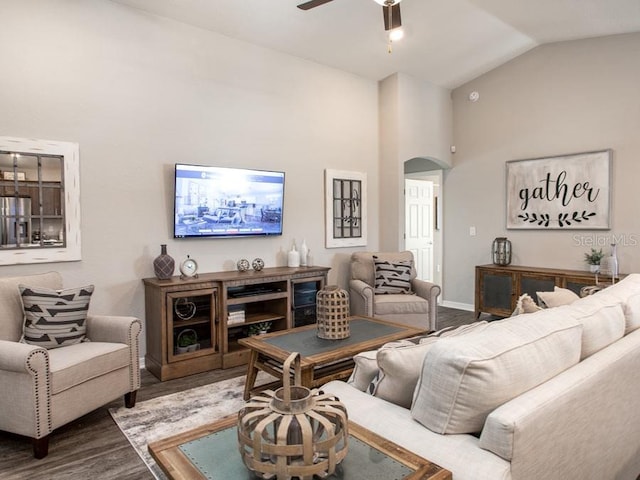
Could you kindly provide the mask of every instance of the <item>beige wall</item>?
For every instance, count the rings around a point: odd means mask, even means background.
[[[377,249],[378,101],[376,82],[143,13],[103,0],[15,0],[2,2],[0,97],[0,135],[79,142],[80,150],[83,261],[57,264],[0,267],[0,276],[59,269],[67,286],[93,282],[96,286],[91,311],[145,317],[142,278],[153,276],[152,259],[160,253],[160,244],[167,243],[169,253],[179,262],[188,254],[198,260],[202,271],[234,270],[237,259],[262,257],[268,266],[283,265],[292,241],[305,239],[314,254],[316,264],[331,266],[330,281],[344,283],[349,249],[324,250],[324,216],[323,173],[325,168],[367,172],[369,184],[369,246]],[[173,202],[173,164],[177,162],[285,170],[286,182],[283,237],[255,239],[173,240],[171,227]]]
[[[383,250],[392,251],[404,248],[404,163],[418,157],[436,159],[442,164],[449,165],[452,125],[452,103],[449,90],[431,84],[398,72],[380,82],[380,187],[380,243]]]
[[[640,142],[640,33],[541,46],[453,91],[454,141],[458,151],[454,156],[454,168],[445,172],[444,191],[445,258],[444,263],[444,300],[473,305],[474,265],[491,263],[490,246],[496,236],[506,236],[513,242],[514,264],[587,270],[582,258],[592,241],[607,246],[614,235],[621,240],[619,255],[622,273],[640,271],[640,217],[637,212]],[[505,229],[505,161],[598,150],[613,148],[612,227],[610,231],[522,231]],[[468,100],[470,91],[479,91],[480,99],[475,103]],[[477,226],[477,237],[469,236],[469,226]]]

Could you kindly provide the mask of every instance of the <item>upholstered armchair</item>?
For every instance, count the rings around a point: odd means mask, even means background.
[[[352,315],[364,315],[421,328],[431,331],[437,330],[437,299],[441,290],[438,285],[417,279],[416,272],[413,262],[413,254],[409,251],[401,252],[357,252],[352,254],[351,261],[350,298],[350,309]],[[411,267],[407,269],[407,279],[410,284],[410,293],[395,293],[390,289],[392,293],[385,293],[384,281],[378,278],[378,284],[376,288],[376,264],[374,260],[374,255],[379,262],[400,263],[409,263]]]
[[[49,436],[53,430],[123,395],[127,408],[135,405],[136,392],[140,385],[139,354],[138,336],[141,330],[141,321],[132,317],[98,316],[87,315],[86,320],[86,336],[90,341],[48,349],[40,346],[20,342],[23,332],[24,316],[19,284],[56,290],[62,289],[62,278],[57,272],[43,274],[0,279],[0,386],[0,430],[32,438],[34,457],[43,459],[48,453]]]

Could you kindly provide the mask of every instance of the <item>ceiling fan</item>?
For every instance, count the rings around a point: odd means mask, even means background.
[[[401,26],[401,21],[400,8],[399,4],[401,0],[373,0],[383,6],[383,14],[385,29],[387,31],[395,29]],[[303,10],[308,10],[333,1],[334,0],[311,0],[298,5],[296,6]]]

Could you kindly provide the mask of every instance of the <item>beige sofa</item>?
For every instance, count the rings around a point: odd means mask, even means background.
[[[640,472],[640,274],[633,274],[606,290],[566,305],[490,323],[481,322],[462,332],[449,332],[419,343],[387,346],[371,355],[362,354],[350,383],[334,381],[323,386],[323,391],[337,395],[346,405],[350,419],[451,471],[455,480],[637,480]],[[423,356],[409,392],[408,405],[402,406],[384,398],[377,392],[398,393],[398,389],[381,389],[380,385],[403,373],[410,374],[417,350],[423,349]],[[375,374],[362,368],[373,361],[379,370]],[[390,358],[405,369],[394,370]],[[362,391],[363,387],[375,391],[375,395]],[[367,387],[367,374],[372,382]]]
[[[374,255],[381,261],[393,262],[398,261],[414,262],[413,254],[409,251],[401,252],[354,252],[351,257],[350,270],[351,276],[349,284],[350,298],[350,309],[352,315],[364,315],[433,331],[437,329],[437,299],[441,291],[440,287],[433,283],[417,279],[415,267],[411,267],[411,289],[414,294],[375,294],[376,277]]]
[[[48,350],[42,347],[19,342],[22,332],[24,315],[18,285],[22,284],[32,287],[43,287],[54,290],[62,290],[62,278],[57,272],[0,279],[0,386],[0,430],[6,431],[32,438],[35,458],[41,458],[47,455],[49,434],[55,429],[123,395],[127,406],[132,407],[135,403],[135,394],[140,385],[139,354],[138,337],[141,330],[141,321],[132,317],[124,317],[87,315],[86,334],[90,341]]]

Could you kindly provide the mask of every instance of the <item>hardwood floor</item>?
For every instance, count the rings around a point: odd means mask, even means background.
[[[107,408],[123,406],[123,398],[98,409],[54,431],[50,438],[49,455],[41,460],[33,459],[30,439],[0,431],[0,480],[51,480],[79,479],[110,480],[120,479],[135,480],[150,480],[154,478],[111,418]],[[246,368],[243,366],[225,370],[217,370],[170,381],[161,382],[145,370],[142,371],[142,386],[137,395],[138,402],[234,377],[245,374]],[[475,320],[472,312],[439,307],[438,316],[438,327],[442,328],[450,326],[471,323]]]

